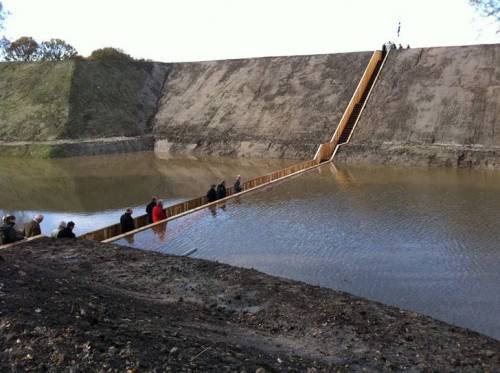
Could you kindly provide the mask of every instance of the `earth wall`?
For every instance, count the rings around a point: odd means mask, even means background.
[[[500,168],[500,44],[400,50],[391,51],[356,127],[349,143],[341,147],[335,158],[336,162],[355,164],[368,163],[431,166]]]

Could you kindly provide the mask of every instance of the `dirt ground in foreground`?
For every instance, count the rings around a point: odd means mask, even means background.
[[[259,272],[208,261],[173,256],[87,241],[41,239],[0,251],[0,371],[97,372],[277,372],[288,371],[309,372],[332,371],[500,371],[500,341],[417,314],[349,295],[345,293],[269,276]]]

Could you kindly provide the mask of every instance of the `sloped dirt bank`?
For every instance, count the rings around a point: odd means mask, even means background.
[[[500,343],[490,338],[413,313],[355,297],[348,294],[266,275],[259,272],[206,261],[172,256],[91,242],[43,239],[0,251],[0,371],[131,371],[234,371],[243,372],[286,371],[380,371],[384,370],[439,371],[494,371],[500,368]]]

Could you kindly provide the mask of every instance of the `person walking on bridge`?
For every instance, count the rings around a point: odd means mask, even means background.
[[[133,211],[131,208],[127,208],[125,213],[120,217],[121,232],[124,233],[131,231],[135,229],[135,225],[134,220],[132,216]]]
[[[40,214],[37,214],[32,220],[24,225],[24,235],[26,238],[33,237],[39,235],[41,235],[41,230],[40,223],[44,220],[44,216]]]
[[[52,231],[51,236],[53,238],[57,238],[58,234],[65,228],[66,228],[66,223],[65,221],[61,221],[59,224],[59,226]]]
[[[222,199],[226,197],[226,192],[225,181],[223,180],[217,187],[217,199]]]
[[[158,200],[155,207],[153,209],[153,223],[155,223],[162,220],[165,220],[167,217],[166,213],[163,207],[163,203],[162,200]]]
[[[7,244],[22,240],[24,238],[21,232],[17,231],[14,227],[16,218],[12,215],[8,215],[3,217],[3,224],[0,228],[0,245]]]
[[[153,223],[153,210],[156,205],[157,199],[159,199],[155,196],[153,196],[151,201],[146,207],[146,212],[148,216],[148,222],[149,224]]]
[[[235,180],[234,187],[234,191],[235,193],[239,193],[243,190],[241,184],[241,175],[237,175],[236,182]]]
[[[57,238],[76,238],[76,236],[73,232],[74,226],[75,228],[75,224],[73,221],[69,221],[64,229],[63,229],[58,233]]]
[[[209,190],[206,195],[208,203],[216,201],[217,199],[216,185],[214,183]]]

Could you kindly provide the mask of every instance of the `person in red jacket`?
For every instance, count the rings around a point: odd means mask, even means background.
[[[153,223],[166,219],[167,217],[166,213],[163,207],[163,202],[160,200],[158,200],[155,207],[153,209]]]

